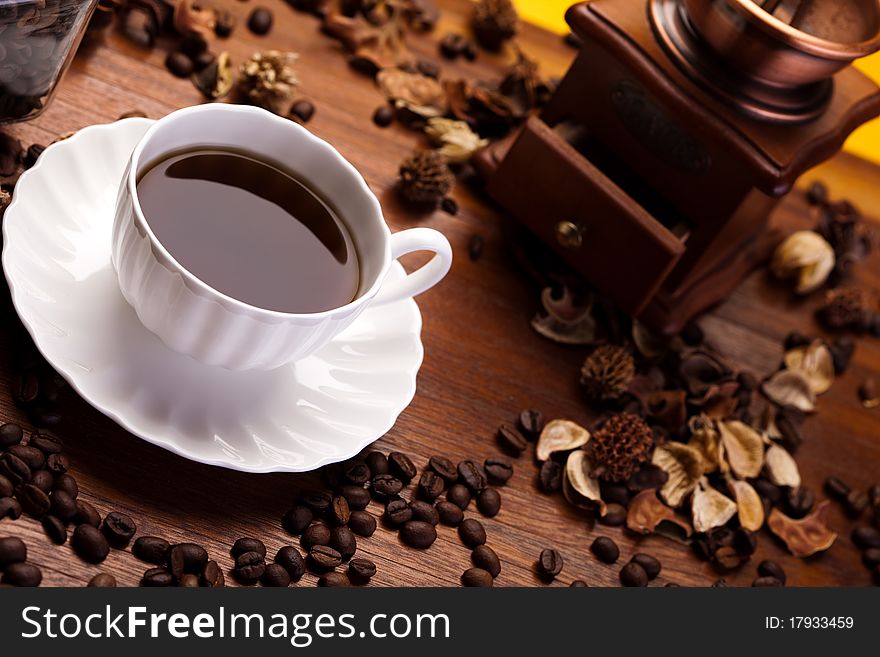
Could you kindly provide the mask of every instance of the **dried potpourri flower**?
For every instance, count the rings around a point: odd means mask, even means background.
[[[563,492],[568,502],[581,508],[598,510],[600,516],[604,516],[608,507],[601,497],[600,485],[598,480],[591,474],[594,468],[585,451],[580,449],[576,449],[568,455],[563,473]]]
[[[481,136],[500,137],[508,133],[518,120],[509,100],[500,93],[483,84],[474,84],[462,79],[460,80],[447,80],[443,82],[449,100],[451,113],[456,118],[465,122]]]
[[[633,357],[629,350],[621,346],[610,344],[606,344],[598,347],[586,358],[582,366],[580,380],[590,398],[596,400],[606,400],[616,398],[626,392],[635,374],[635,365]]]
[[[776,509],[772,510],[768,519],[767,524],[771,531],[783,541],[794,556],[804,558],[825,550],[831,547],[838,535],[828,528],[827,518],[830,502],[826,500],[817,506],[811,514],[800,520],[795,520],[785,515]]]
[[[511,0],[479,0],[474,8],[471,24],[474,34],[479,44],[488,50],[497,51],[507,41],[516,36],[519,28],[519,17]]]
[[[287,109],[299,81],[293,66],[299,56],[295,53],[271,50],[255,53],[240,66],[238,88],[244,102],[281,114]]]
[[[835,264],[835,254],[830,244],[819,233],[803,230],[794,233],[781,243],[774,254],[770,266],[771,270],[776,277],[782,280],[794,280],[796,294],[807,294],[819,288],[825,283]]]
[[[405,109],[425,119],[444,116],[448,109],[448,103],[445,91],[441,84],[434,78],[417,73],[412,73],[396,68],[386,68],[377,73],[376,80],[380,88],[388,100],[392,102],[398,110]]]
[[[400,166],[399,173],[399,190],[404,199],[412,203],[436,206],[450,191],[454,183],[454,177],[447,164],[443,155],[433,150],[422,150],[407,158]]]
[[[836,283],[846,278],[851,272],[853,266],[867,257],[873,249],[875,236],[862,217],[860,212],[852,203],[845,201],[830,203],[825,199],[819,205],[820,218],[816,230],[833,248],[836,259],[831,282]]]
[[[536,447],[536,460],[541,461],[547,461],[554,453],[571,451],[582,447],[590,441],[591,435],[587,429],[570,420],[556,419],[547,423],[541,432]]]
[[[542,107],[548,102],[554,91],[555,85],[541,76],[537,62],[527,57],[521,50],[517,49],[517,58],[513,65],[506,72],[499,85],[499,91],[508,98],[517,116],[521,118],[526,116],[529,112]]]
[[[595,466],[594,477],[610,481],[626,481],[645,463],[650,459],[654,441],[651,429],[640,416],[630,413],[621,413],[612,416],[594,433],[586,448],[590,460]]]
[[[712,487],[705,478],[701,478],[692,496],[691,508],[694,530],[701,533],[727,524],[737,514],[737,506],[735,502]]]
[[[825,296],[824,303],[817,311],[817,316],[824,325],[832,329],[847,329],[862,330],[869,322],[872,315],[876,314],[876,303],[872,309],[869,299],[869,295],[863,290],[855,287],[843,287],[827,291]]]
[[[482,138],[470,129],[468,124],[462,121],[440,117],[429,118],[425,131],[435,144],[439,146],[438,150],[450,164],[466,164],[475,153],[488,145],[489,141]]]
[[[797,347],[786,352],[784,359],[784,363],[789,370],[798,372],[803,375],[816,395],[820,395],[826,392],[834,382],[835,369],[832,354],[823,341],[815,340],[809,346]]]
[[[330,36],[339,40],[352,55],[349,61],[354,69],[373,76],[383,69],[413,65],[413,57],[405,41],[406,22],[401,12],[384,13],[384,19],[371,23],[362,16],[347,16],[336,10],[331,10],[324,18],[321,29]]]
[[[546,314],[538,314],[531,322],[532,328],[541,335],[549,339],[562,344],[581,345],[591,344],[596,340],[597,325],[593,315],[593,298],[591,294],[579,302],[575,294],[567,287],[563,288],[561,295],[558,299],[554,297],[552,287],[547,287],[542,292],[541,301]]]
[[[632,499],[628,508],[626,527],[634,532],[645,535],[654,533],[662,523],[671,523],[683,530],[686,536],[690,536],[693,530],[690,524],[675,513],[671,508],[659,500],[655,490],[644,490]]]
[[[668,478],[659,491],[661,497],[670,507],[677,508],[681,506],[686,498],[693,493],[704,473],[711,470],[711,466],[706,462],[698,449],[690,445],[676,442],[670,442],[655,448],[652,458],[652,463],[668,474]]]
[[[214,61],[203,69],[192,75],[193,84],[209,99],[214,100],[224,97],[231,91],[234,81],[231,59],[229,53],[224,51],[218,55]]]
[[[758,531],[763,527],[765,520],[765,513],[762,500],[753,486],[746,481],[732,479],[728,479],[728,487],[736,502],[738,519],[741,526],[751,531]]]
[[[762,384],[762,390],[769,399],[780,406],[790,406],[807,413],[814,412],[816,396],[809,382],[801,373],[785,369],[777,372]]]

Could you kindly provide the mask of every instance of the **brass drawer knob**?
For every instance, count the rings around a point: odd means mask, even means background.
[[[560,221],[556,226],[556,237],[559,244],[565,248],[572,249],[576,249],[581,247],[583,242],[583,236],[584,228],[581,224],[570,221]]]

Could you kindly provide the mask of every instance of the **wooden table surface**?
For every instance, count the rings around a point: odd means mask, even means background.
[[[494,430],[529,406],[541,409],[548,418],[567,417],[587,424],[592,417],[579,392],[578,369],[587,350],[553,345],[533,332],[528,322],[538,309],[538,291],[512,262],[501,238],[502,216],[476,191],[461,183],[453,194],[462,207],[459,215],[414,216],[402,209],[392,192],[398,162],[422,142],[419,135],[397,126],[382,131],[369,118],[384,99],[371,81],[349,69],[337,43],[319,33],[317,19],[294,12],[281,0],[259,0],[275,11],[275,27],[269,35],[257,38],[243,27],[253,2],[228,2],[239,21],[232,38],[212,48],[229,50],[238,62],[258,49],[279,48],[300,52],[301,94],[315,102],[318,111],[308,127],[333,144],[360,169],[381,200],[391,229],[428,225],[446,233],[457,258],[444,284],[420,297],[425,355],[415,400],[375,448],[408,452],[421,469],[431,454],[480,459],[497,453]],[[238,536],[259,536],[273,553],[283,544],[299,544],[281,529],[279,520],[298,488],[312,486],[312,475],[250,475],[192,463],[133,437],[79,399],[69,399],[57,434],[64,439],[82,495],[103,513],[120,509],[135,518],[139,533],[202,543],[227,572],[231,565],[229,547]],[[566,565],[555,586],[580,578],[592,585],[618,585],[618,569],[636,549],[659,556],[664,570],[654,584],[708,585],[720,575],[707,564],[697,561],[687,547],[659,537],[637,538],[620,530],[592,524],[589,516],[537,490],[535,461],[528,452],[516,461],[516,476],[502,489],[503,507],[497,518],[482,520],[503,565],[496,586],[540,585],[532,567],[541,549],[553,546],[562,552]],[[174,79],[163,67],[165,48],[143,51],[111,30],[82,49],[49,109],[33,123],[7,128],[25,143],[47,143],[59,134],[91,124],[111,121],[126,111],[139,110],[154,118],[203,100],[188,80]],[[880,341],[861,338],[852,367],[819,402],[819,413],[804,424],[805,442],[797,456],[805,483],[822,497],[821,482],[832,473],[861,488],[880,480],[880,410],[862,410],[855,393],[859,383],[880,367]],[[757,271],[718,309],[700,321],[711,343],[740,367],[764,376],[780,362],[782,338],[791,330],[820,334],[811,313],[820,298],[797,299]],[[425,552],[403,547],[395,533],[381,527],[372,538],[359,540],[359,553],[378,563],[374,585],[457,585],[471,558],[452,528],[440,527],[437,543]],[[803,562],[790,556],[764,530],[756,557],[737,572],[724,574],[729,583],[748,586],[762,557],[778,558],[793,585],[868,585],[871,580],[848,536],[852,525],[834,505],[831,523],[842,535],[829,552]],[[22,536],[47,585],[82,585],[99,571],[114,573],[121,584],[136,585],[147,566],[125,551],[113,550],[104,565],[91,566],[76,558],[69,545],[52,546],[37,521],[25,518],[0,521],[0,534]],[[815,175],[829,181],[833,195],[850,197],[870,213],[880,195],[880,170],[849,156],[840,156]],[[562,75],[575,53],[556,36],[526,25],[519,41],[524,51],[540,61],[547,74]],[[0,359],[0,418],[29,425],[8,394],[18,320],[7,300]],[[416,51],[438,60],[436,41],[450,29],[464,30],[466,0],[449,0],[435,33],[410,40]],[[443,64],[447,75],[495,79],[507,58],[481,55],[474,63]],[[801,192],[786,199],[774,220],[788,229],[811,224]],[[596,535],[609,535],[621,545],[621,560],[616,567],[599,564],[587,549]],[[857,271],[861,284],[878,288],[880,264],[875,256]],[[484,255],[476,263],[467,257],[468,240],[477,233],[485,239]],[[298,585],[315,585],[315,576],[309,574]],[[369,510],[380,515],[381,507],[372,502]]]

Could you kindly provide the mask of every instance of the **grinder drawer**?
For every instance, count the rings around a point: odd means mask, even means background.
[[[684,252],[683,242],[558,133],[537,117],[531,117],[488,182],[488,192],[508,210],[624,311],[635,316],[645,307]]]

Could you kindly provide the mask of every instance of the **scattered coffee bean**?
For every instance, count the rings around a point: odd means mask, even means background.
[[[38,519],[50,510],[50,500],[47,494],[32,484],[25,484],[19,488],[16,495],[24,512]]]
[[[642,566],[649,580],[655,579],[661,571],[662,566],[659,560],[650,555],[642,553],[636,553],[630,560]]]
[[[99,528],[102,520],[100,514],[93,505],[86,501],[77,499],[75,503],[76,507],[76,514],[73,521],[78,524],[84,524]]]
[[[572,581],[570,585],[568,586],[571,588],[586,588],[590,586],[584,581],[579,579]]]
[[[401,527],[400,534],[401,540],[408,546],[419,549],[426,549],[432,545],[436,539],[437,535],[435,527],[427,522],[416,520],[410,520]]]
[[[292,581],[299,581],[305,572],[305,562],[299,551],[294,546],[284,546],[278,550],[273,561],[284,568]]]
[[[561,490],[563,477],[563,466],[555,461],[551,460],[543,462],[539,471],[538,479],[540,487],[545,493],[553,493]]]
[[[870,502],[867,493],[860,490],[851,490],[845,499],[844,504],[845,510],[848,516],[854,519],[860,517],[868,507]]]
[[[329,527],[323,524],[317,523],[307,528],[302,534],[301,539],[301,544],[304,549],[308,551],[314,546],[323,545],[328,545],[330,541],[331,532]]]
[[[815,497],[811,490],[802,486],[789,492],[785,499],[785,504],[789,515],[793,518],[799,519],[804,517],[809,514],[813,507],[815,502]]]
[[[330,541],[329,545],[340,553],[343,561],[347,561],[355,554],[357,547],[357,542],[354,534],[350,528],[346,526],[340,526],[332,529]]]
[[[590,548],[593,553],[599,561],[608,564],[616,562],[620,555],[620,551],[617,545],[611,538],[600,536],[593,541]]]
[[[14,487],[11,481],[4,476],[0,474],[0,498],[7,497],[11,497],[14,493]],[[35,484],[42,489],[44,488],[37,484]]]
[[[51,434],[37,432],[32,435],[29,442],[30,446],[40,450],[46,456],[60,453],[63,449],[63,443],[59,438]]]
[[[743,556],[750,556],[755,553],[758,543],[757,538],[753,532],[740,526],[734,533],[734,537],[733,546],[737,553]]]
[[[856,527],[852,532],[851,537],[854,544],[861,549],[880,548],[880,530],[867,526]]]
[[[282,588],[290,586],[291,581],[291,577],[285,568],[276,563],[266,565],[265,569],[260,581],[265,587],[278,587]]]
[[[481,258],[484,248],[484,240],[482,236],[478,234],[473,234],[468,241],[468,255],[471,261],[476,261]]]
[[[454,527],[459,526],[463,520],[464,514],[461,508],[457,505],[447,501],[438,501],[435,507],[437,511],[440,522],[444,525]]]
[[[467,518],[462,521],[458,528],[459,537],[467,547],[473,548],[486,543],[486,533],[482,524],[477,520],[471,518]]]
[[[387,474],[389,471],[389,466],[387,457],[382,452],[376,451],[370,451],[365,457],[365,461],[373,476],[380,474]]]
[[[824,487],[827,494],[834,499],[840,501],[844,501],[851,490],[848,485],[840,479],[832,476],[827,478],[825,481]]]
[[[42,580],[42,572],[36,565],[29,563],[15,563],[8,566],[3,573],[0,583],[18,587],[38,587]]]
[[[446,491],[446,500],[451,503],[457,505],[461,510],[466,510],[471,500],[471,494],[468,488],[462,484],[454,484]]]
[[[484,471],[486,472],[488,483],[497,486],[502,486],[506,484],[513,475],[513,466],[510,460],[504,457],[489,457],[484,462]]]
[[[351,485],[345,485],[340,488],[340,493],[345,499],[351,512],[364,510],[368,506],[371,498],[369,491],[361,486]]]
[[[7,452],[0,455],[0,474],[10,481],[16,487],[26,483],[30,480],[32,474],[30,469],[26,463],[12,453]]]
[[[235,560],[235,566],[233,572],[236,579],[241,583],[247,585],[253,584],[261,578],[265,572],[266,568],[265,558],[257,552],[247,552],[238,556]]]
[[[499,446],[505,451],[515,456],[519,456],[526,448],[528,443],[523,435],[512,426],[505,424],[500,426],[497,432],[497,438]]]
[[[216,36],[222,39],[230,38],[235,26],[235,20],[231,12],[217,8],[215,11],[215,20],[214,31]]]
[[[134,556],[143,561],[154,564],[159,565],[163,564],[167,561],[171,546],[169,542],[159,537],[149,536],[142,536],[135,540],[132,546],[132,552]]]
[[[202,71],[216,62],[216,57],[213,53],[205,51],[197,55],[192,58],[194,70],[197,71]]]
[[[69,458],[64,454],[50,454],[47,458],[45,468],[53,475],[60,475],[66,473],[70,466]]]
[[[501,506],[501,497],[499,492],[493,488],[487,488],[477,495],[476,504],[479,511],[486,517],[494,517],[499,513]]]
[[[467,45],[468,39],[463,35],[455,33],[448,33],[440,40],[439,49],[442,56],[450,60],[454,60],[463,55],[467,49]]]
[[[443,479],[448,484],[454,484],[458,477],[458,473],[455,464],[450,460],[441,456],[433,456],[429,458],[428,466],[431,471]]]
[[[606,526],[616,527],[623,526],[626,522],[628,513],[626,508],[619,504],[611,503],[606,505],[606,510],[605,515],[599,517],[599,522]]]
[[[174,576],[164,568],[160,567],[156,567],[147,570],[144,573],[141,580],[141,586],[146,587],[169,587],[173,585],[174,581]]]
[[[783,582],[776,578],[771,576],[763,576],[755,579],[752,583],[752,587],[781,587],[784,585]]]
[[[403,482],[396,477],[390,474],[384,474],[382,475],[377,475],[372,479],[371,484],[372,490],[379,500],[385,500],[397,496],[403,488]]]
[[[266,549],[265,545],[261,540],[247,537],[243,537],[236,540],[229,552],[234,559],[246,552],[256,552],[260,554],[264,557],[266,556]]]
[[[290,109],[290,114],[294,117],[298,119],[303,123],[308,123],[313,117],[315,113],[315,106],[311,101],[305,100],[299,100],[294,103]]]
[[[80,524],[75,529],[71,538],[71,545],[74,551],[80,558],[89,563],[99,563],[105,560],[110,550],[110,546],[104,535],[94,526],[87,524]]]
[[[7,518],[14,520],[18,519],[22,513],[22,508],[19,502],[15,498],[9,497],[0,497],[0,519]]]
[[[320,571],[332,570],[342,563],[342,556],[338,551],[326,545],[316,545],[309,552],[309,561],[313,567]]]
[[[41,520],[42,526],[48,538],[56,545],[61,545],[65,543],[67,539],[67,530],[64,522],[54,515],[44,515]]]
[[[391,107],[384,105],[375,110],[372,119],[377,126],[383,128],[390,126],[394,118],[394,113]]]
[[[473,493],[478,493],[487,487],[486,477],[480,466],[471,460],[465,460],[458,464],[457,469],[462,483]]]
[[[19,444],[8,448],[7,453],[14,455],[23,461],[31,471],[38,470],[44,466],[46,461],[46,457],[44,453],[38,449],[29,445],[23,445]]]
[[[778,580],[784,584],[786,582],[787,578],[786,574],[781,566],[777,562],[770,560],[764,560],[758,565],[757,570],[760,577],[771,577]]]
[[[327,514],[330,521],[338,525],[343,525],[347,523],[350,517],[350,508],[345,497],[340,495],[333,497],[330,507]]]
[[[178,51],[173,51],[168,54],[165,60],[166,68],[175,76],[181,78],[188,78],[192,73],[194,68],[192,61],[185,53]]]
[[[867,568],[873,568],[880,564],[880,548],[868,548],[863,552],[862,557],[863,562]]]
[[[439,514],[436,508],[432,505],[426,502],[419,500],[410,501],[410,508],[412,512],[412,519],[414,520],[426,522],[434,526],[436,526],[440,521]]]
[[[11,564],[25,562],[27,558],[27,548],[24,542],[18,537],[2,537],[0,540],[0,571]]]
[[[297,505],[286,512],[282,519],[282,526],[286,531],[292,535],[300,535],[308,528],[313,519],[313,513],[309,507],[304,505]]]
[[[462,574],[461,581],[463,586],[468,587],[492,587],[494,583],[494,580],[491,574],[487,571],[478,567],[474,567],[467,570]]]
[[[473,565],[486,571],[494,578],[500,574],[501,570],[501,564],[497,555],[493,549],[485,545],[478,545],[472,552],[471,557]]]
[[[418,488],[418,493],[421,498],[429,502],[434,502],[443,492],[446,486],[446,483],[443,478],[431,470],[424,471],[419,479]]]
[[[5,423],[0,426],[0,449],[4,449],[20,443],[23,438],[23,430],[18,424],[10,423]]]
[[[442,199],[440,204],[441,210],[448,214],[452,216],[456,216],[459,211],[459,206],[457,202],[453,197],[447,196]]]
[[[120,549],[126,547],[136,532],[136,525],[131,517],[121,512],[110,512],[104,519],[102,526],[102,530],[111,546]]]
[[[826,203],[829,195],[827,186],[823,182],[816,180],[809,185],[806,195],[807,202],[811,205],[820,205]]]
[[[542,578],[551,580],[561,573],[564,563],[562,555],[558,550],[548,548],[541,551],[537,563],[537,567],[538,573]]]
[[[198,576],[191,574],[184,574],[178,579],[177,586],[181,588],[198,588],[200,585],[200,581]]]
[[[264,7],[257,7],[249,14],[247,22],[248,29],[253,33],[259,36],[266,35],[272,28],[274,18],[272,12],[268,9]]]
[[[77,482],[73,476],[67,473],[62,473],[54,478],[53,490],[63,490],[72,498],[77,499],[79,490]]]
[[[90,579],[87,585],[88,587],[101,588],[115,588],[117,584],[116,578],[112,575],[105,573],[98,573]]]
[[[348,568],[348,577],[352,582],[361,583],[366,583],[376,574],[376,567],[374,563],[367,559],[357,558],[350,561]]]
[[[624,587],[643,587],[647,586],[649,579],[645,569],[638,563],[631,561],[623,567],[620,572],[619,577],[621,582]]]
[[[12,396],[15,403],[20,406],[26,406],[32,403],[36,400],[39,393],[39,380],[37,376],[31,373],[18,375],[13,378],[12,385]]]
[[[417,470],[410,458],[401,452],[391,452],[388,457],[389,465],[389,472],[398,478],[405,484],[409,484],[412,479],[416,476]]]
[[[332,571],[321,576],[318,582],[318,587],[346,587],[350,586],[350,582],[346,574],[336,571]]]
[[[323,516],[329,511],[332,501],[332,496],[328,493],[321,491],[307,491],[302,495],[302,500],[309,509],[317,516]]]
[[[399,526],[412,519],[412,511],[408,503],[402,499],[398,498],[390,501],[386,506],[384,517],[391,525]]]
[[[371,472],[370,468],[364,460],[359,460],[350,461],[343,465],[343,477],[349,483],[353,485],[363,485],[367,483],[375,473]]]
[[[524,436],[533,440],[537,439],[544,427],[544,419],[543,415],[540,411],[533,409],[526,409],[519,414],[518,421],[518,425]]]
[[[198,544],[188,542],[174,545],[170,550],[168,559],[170,571],[176,577],[180,577],[183,573],[196,574],[200,574],[204,569],[208,561],[208,555],[206,550]]]
[[[723,546],[716,549],[712,555],[712,559],[716,567],[726,570],[732,570],[739,567],[748,559],[748,555],[743,555],[737,551],[733,546]]]
[[[365,511],[352,511],[348,525],[353,532],[359,536],[368,537],[372,536],[377,527],[377,523],[374,517]]]

